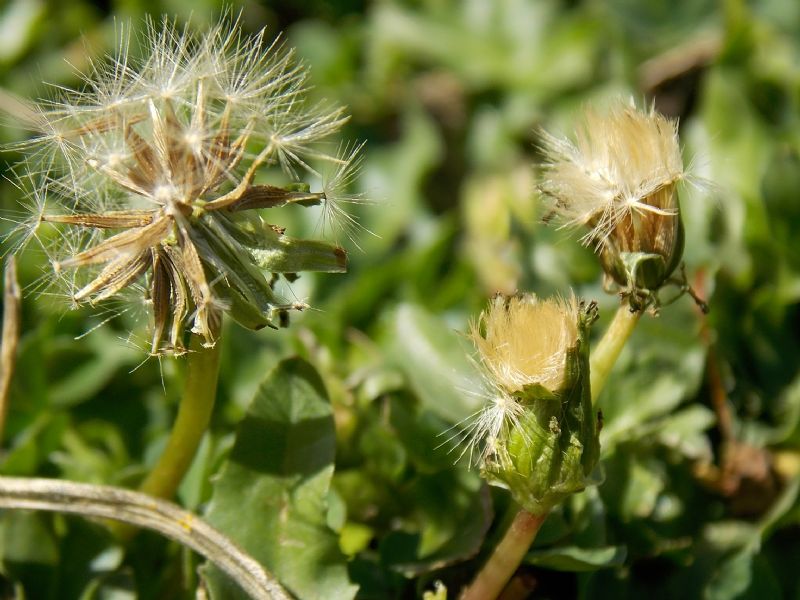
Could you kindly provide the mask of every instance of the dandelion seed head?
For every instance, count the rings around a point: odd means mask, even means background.
[[[54,278],[71,302],[92,304],[139,293],[151,317],[151,354],[184,352],[184,334],[188,329],[214,344],[222,313],[235,310],[251,328],[261,328],[290,310],[302,310],[304,303],[283,303],[272,289],[277,275],[260,271],[255,259],[257,252],[279,252],[281,265],[316,265],[293,253],[293,240],[274,233],[262,238],[251,224],[263,218],[237,220],[234,213],[282,206],[291,202],[326,203],[332,219],[349,219],[340,205],[348,198],[341,190],[353,180],[359,146],[343,159],[318,150],[319,142],[337,132],[347,119],[340,108],[305,103],[306,69],[296,63],[280,39],[268,44],[264,30],[251,37],[243,33],[239,19],[228,14],[219,24],[200,34],[169,19],[146,21],[143,59],[132,58],[130,26],[120,26],[115,56],[91,61],[80,90],[57,89],[57,98],[37,104],[30,120],[38,135],[20,147],[28,156],[22,168],[38,210],[16,227],[17,237],[40,240],[54,271]],[[253,183],[257,173],[279,166],[299,182],[303,173],[319,175],[310,165],[319,159],[343,165],[324,191],[305,194]],[[318,261],[319,269],[340,269],[339,248],[316,245],[315,251],[333,255]],[[43,222],[55,229],[46,236],[39,234]]]
[[[686,178],[677,133],[677,123],[661,115],[652,107],[644,112],[627,103],[619,102],[604,113],[591,109],[585,112],[582,126],[578,128],[573,141],[543,133],[542,146],[545,156],[543,167],[544,176],[540,189],[549,200],[552,211],[568,226],[586,226],[590,229],[582,238],[585,244],[600,247],[621,223],[633,215],[652,214],[678,214],[675,200],[663,207],[654,195],[665,189],[673,191],[676,184]]]
[[[478,351],[481,362],[498,386],[511,395],[522,390],[527,386],[538,384],[551,391],[557,391],[564,382],[567,353],[576,345],[578,338],[578,318],[579,304],[574,295],[567,298],[558,297],[542,300],[531,294],[507,298],[500,296],[495,297],[490,305],[470,327],[470,335]]]
[[[461,457],[468,452],[471,462],[484,466],[492,462],[502,462],[507,448],[505,442],[513,435],[521,435],[527,445],[535,430],[522,424],[531,408],[527,395],[531,386],[538,385],[553,393],[560,393],[565,383],[568,353],[577,347],[580,323],[580,306],[573,294],[567,298],[558,297],[542,300],[531,294],[508,297],[497,295],[476,321],[470,324],[469,335],[477,350],[476,363],[482,374],[482,389],[475,393],[485,400],[481,409],[456,427],[457,431],[450,439],[463,446]]]

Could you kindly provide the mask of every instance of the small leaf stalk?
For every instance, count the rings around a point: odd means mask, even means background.
[[[601,339],[591,353],[590,364],[592,402],[597,402],[601,392],[621,352],[634,330],[642,315],[642,311],[633,309],[627,301],[622,301],[619,306],[612,320]]]

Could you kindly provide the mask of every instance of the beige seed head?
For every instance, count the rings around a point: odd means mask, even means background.
[[[575,142],[543,133],[544,177],[540,189],[550,201],[552,211],[567,226],[586,226],[590,229],[582,238],[585,243],[601,248],[608,238],[623,229],[630,238],[630,225],[641,219],[676,216],[678,212],[674,186],[686,177],[677,134],[677,123],[651,109],[642,111],[627,103],[620,102],[603,114],[592,109],[585,111],[582,127],[576,131]],[[643,246],[633,251],[652,251],[647,248],[648,238],[644,234],[637,243]]]
[[[481,361],[499,387],[511,394],[521,391],[527,386],[538,384],[551,391],[558,391],[564,382],[567,352],[576,346],[578,339],[579,304],[575,297],[540,300],[533,294],[509,297],[496,296],[490,305],[470,327],[470,335],[479,353]]]

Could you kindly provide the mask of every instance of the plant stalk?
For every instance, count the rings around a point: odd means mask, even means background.
[[[6,261],[4,272],[3,313],[2,324],[2,345],[0,349],[0,443],[2,442],[7,414],[11,382],[15,370],[17,354],[17,349],[20,333],[21,307],[21,292],[17,280],[16,264],[13,256],[9,256]]]
[[[209,424],[215,401],[219,369],[221,343],[219,338],[213,347],[203,347],[201,336],[192,335],[186,365],[184,394],[179,406],[177,417],[165,449],[159,460],[140,486],[140,491],[160,498],[171,499],[175,494],[177,489],[190,466]]]
[[[520,509],[500,542],[474,580],[461,594],[460,600],[491,600],[498,597],[529,549],[547,515],[534,515],[524,509]]]
[[[590,379],[592,402],[595,403],[604,387],[612,369],[623,348],[633,331],[641,316],[642,311],[632,311],[628,302],[622,301],[613,319],[599,343],[590,353]]]
[[[38,510],[80,515],[84,517],[112,519],[134,526],[151,529],[192,549],[214,563],[256,600],[289,600],[289,596],[273,576],[264,570],[263,566],[237,546],[234,542],[193,513],[188,512],[173,504],[141,493],[114,487],[71,482],[52,479],[0,477],[0,509],[15,509]]]

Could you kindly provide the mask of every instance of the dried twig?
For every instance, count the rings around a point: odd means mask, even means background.
[[[228,538],[195,515],[171,503],[140,493],[114,487],[71,482],[51,479],[0,477],[0,508],[40,510],[80,515],[86,517],[110,519],[153,530],[190,548],[211,561],[228,575],[256,600],[289,600],[289,596],[275,579],[254,559],[245,553]]]
[[[18,339],[19,341],[21,295],[17,280],[15,260],[13,256],[8,256],[4,272],[4,286],[2,336],[2,347],[0,351],[0,442],[2,439],[8,406],[8,396],[16,362]]]

